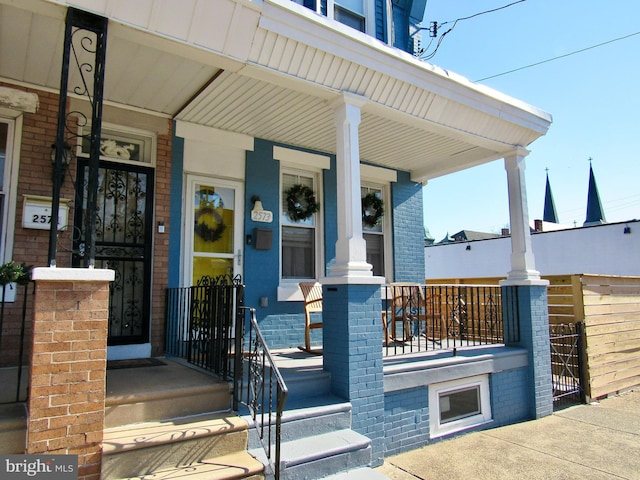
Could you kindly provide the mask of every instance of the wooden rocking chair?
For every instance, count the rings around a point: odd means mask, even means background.
[[[299,286],[302,292],[304,299],[305,329],[305,345],[302,349],[308,352],[313,353],[311,349],[310,331],[311,329],[322,328],[323,323],[318,321],[312,322],[311,317],[312,313],[320,312],[321,313],[323,309],[322,302],[322,287],[320,283],[316,282],[300,282]]]

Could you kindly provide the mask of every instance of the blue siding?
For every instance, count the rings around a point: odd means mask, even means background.
[[[387,23],[386,0],[376,0],[375,3],[375,37],[379,40],[386,43],[388,42],[387,35],[387,29],[386,27]]]
[[[168,263],[168,287],[172,288],[180,286],[181,278],[180,264],[182,264],[180,255],[181,249],[182,230],[183,170],[184,144],[184,139],[175,135],[176,126],[174,121],[173,127],[172,152],[170,181],[170,205],[169,209],[170,215],[168,227],[169,242]]]
[[[257,316],[262,332],[271,348],[281,348],[294,347],[302,344],[304,336],[304,316],[301,302],[277,302],[277,291],[280,275],[280,214],[280,194],[279,190],[280,172],[280,162],[273,159],[273,148],[275,143],[256,138],[253,152],[247,152],[246,161],[245,198],[245,235],[253,235],[254,228],[272,229],[273,241],[271,250],[257,250],[251,245],[245,245],[245,257],[244,280],[246,285],[245,296],[245,305],[257,308]],[[336,219],[337,213],[335,163],[335,157],[331,155],[331,169],[323,172],[323,202],[320,213],[323,217],[324,228],[325,264],[335,258],[335,243],[337,239],[337,228]],[[250,212],[253,205],[250,199],[254,195],[260,196],[264,208],[273,212],[273,222],[268,224],[251,221]],[[322,329],[316,329],[311,332],[312,345],[322,345]],[[268,297],[268,307],[260,307],[260,297]],[[327,272],[319,272],[319,276],[323,276]]]

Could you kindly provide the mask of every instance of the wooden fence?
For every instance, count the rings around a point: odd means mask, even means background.
[[[640,385],[640,277],[627,277],[583,274],[542,276],[550,282],[548,292],[549,324],[569,324],[579,322],[584,322],[586,352],[584,361],[586,369],[587,384],[584,386],[587,398],[597,399]],[[428,279],[427,284],[476,284],[495,285],[503,278],[473,278],[469,279]]]

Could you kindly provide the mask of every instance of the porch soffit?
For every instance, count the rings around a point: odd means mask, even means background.
[[[278,27],[272,18],[261,17],[254,4],[249,8],[242,1],[218,0],[227,6],[226,15],[246,26],[242,43],[245,47],[247,58],[242,59],[241,48],[236,47],[237,58],[192,43],[203,39],[187,28],[173,32],[178,38],[167,38],[168,32],[144,31],[166,25],[166,17],[149,19],[146,26],[110,22],[104,97],[106,102],[200,125],[330,153],[335,152],[335,129],[329,101],[345,90],[369,98],[363,110],[360,128],[360,148],[363,161],[410,172],[415,179],[427,179],[501,157],[519,144],[526,146],[545,132],[551,120],[516,104],[501,101],[443,76],[430,73],[433,67],[416,60],[354,31],[345,38],[345,27],[329,29],[323,16],[309,23],[295,12],[278,10],[277,17],[281,23],[293,19],[294,30],[308,29],[307,43],[290,37],[258,27],[258,21]],[[27,10],[15,7],[12,2],[0,0],[0,78],[58,91],[65,8],[49,3],[31,0],[26,4],[40,6]],[[340,43],[340,49],[322,50],[314,38],[323,37],[328,41]],[[113,6],[120,3],[105,0],[105,15],[114,15]],[[191,0],[187,4],[194,12],[207,3]],[[228,45],[230,30],[219,42]],[[265,2],[264,10],[271,8],[269,2]]]

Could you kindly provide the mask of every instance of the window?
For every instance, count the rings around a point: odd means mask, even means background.
[[[430,421],[430,428],[431,438],[436,437],[486,423],[491,420],[490,398],[487,374],[431,385],[429,389]]]
[[[314,174],[299,172],[283,172],[281,182],[282,205],[281,256],[281,276],[283,280],[315,279],[317,274],[317,257],[316,253],[317,237],[317,214],[313,214],[308,219],[296,221],[290,218],[287,212],[287,196],[285,192],[295,185],[303,185],[314,191],[317,199],[318,192],[317,179]]]
[[[126,131],[121,131],[116,127],[102,126],[100,137],[100,154],[101,158],[109,160],[115,160],[127,163],[141,163],[154,164],[154,159],[153,154],[155,151],[155,137],[149,133],[128,128]],[[79,156],[90,156],[90,141],[89,136],[91,127],[88,125],[80,129],[81,138],[80,149]]]
[[[374,18],[369,18],[368,12],[373,12],[373,2],[370,0],[328,0],[326,3],[326,12],[324,3],[319,0],[292,0],[299,4],[316,12],[324,15],[357,30],[366,33],[370,31],[373,32]]]
[[[335,3],[334,13],[334,17],[337,21],[353,28],[362,32],[365,32],[365,17],[357,13],[351,11],[336,4]]]
[[[16,189],[18,170],[18,162],[20,147],[20,140],[22,129],[22,116],[15,111],[0,108],[0,263],[4,263],[12,260],[16,210]],[[6,288],[4,301],[12,303],[15,299],[16,288]]]
[[[384,215],[375,226],[367,225],[363,220],[363,236],[366,243],[366,252],[367,262],[373,266],[373,275],[378,276],[385,276],[385,234]],[[361,198],[365,198],[369,194],[384,202],[384,193],[382,187],[366,186],[361,186]],[[364,211],[363,215],[375,216],[375,212],[371,211]]]

